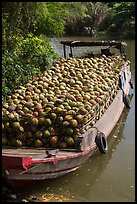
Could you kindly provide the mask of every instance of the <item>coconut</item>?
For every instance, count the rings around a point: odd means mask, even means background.
[[[42,141],[38,139],[37,138],[34,142],[34,146],[37,147],[37,148],[42,146]]]
[[[64,140],[68,146],[73,146],[74,144],[74,139],[72,137],[68,136],[64,138]]]
[[[58,140],[58,136],[55,135],[51,137],[50,140],[50,145],[53,146],[57,144]]]

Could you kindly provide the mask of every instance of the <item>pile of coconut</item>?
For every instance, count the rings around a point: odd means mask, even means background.
[[[94,108],[98,105],[103,107],[102,114],[103,114],[115,96],[118,88],[118,81],[120,69],[123,63],[123,59],[119,56],[108,56],[103,55],[99,57],[87,58],[67,58],[69,59],[62,58],[56,62],[56,64],[49,69],[45,71],[40,75],[29,81],[25,86],[21,86],[10,95],[8,95],[2,109],[2,145],[14,146],[21,147],[21,146],[30,147],[73,148],[75,141],[79,136],[81,127],[95,115]],[[86,128],[86,130],[92,127],[99,118],[94,117],[90,124]],[[109,103],[107,106],[105,101],[109,97]]]

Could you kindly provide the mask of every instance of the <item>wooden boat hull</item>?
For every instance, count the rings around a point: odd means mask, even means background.
[[[84,162],[88,160],[88,158],[92,156],[98,148],[96,144],[95,139],[97,134],[97,130],[102,131],[106,138],[107,138],[115,126],[125,106],[123,102],[123,92],[120,88],[117,93],[116,97],[108,108],[105,112],[92,128],[85,133],[81,135],[79,139],[81,140],[80,149],[58,150],[59,149],[53,150],[48,150],[49,156],[44,148],[19,148],[3,147],[2,152],[2,174],[4,178],[7,182],[12,188],[16,188],[23,183],[28,182],[31,184],[35,181],[41,181],[47,179],[51,179],[62,176],[67,173],[71,172],[79,168]],[[124,87],[124,93],[129,94],[131,74],[129,67],[125,66],[126,74],[126,79]]]
[[[23,157],[13,156],[6,156],[2,158],[4,165],[6,162],[11,163],[13,162],[17,165],[13,167],[16,169],[9,169],[11,170],[6,169],[3,175],[7,182],[8,183],[14,188],[18,187],[18,184],[21,182],[25,183],[25,181],[41,181],[47,179],[56,178],[73,171],[79,168],[97,149],[96,145],[94,147],[86,149],[86,150],[82,152],[70,153],[64,151],[64,158],[62,153],[61,152],[61,156],[57,158],[52,158],[54,157],[47,159],[32,159],[30,164],[29,166],[25,166],[25,162],[27,161],[28,162],[30,158],[30,157],[23,159]],[[22,162],[25,161],[24,163]],[[25,168],[22,167],[24,166]]]

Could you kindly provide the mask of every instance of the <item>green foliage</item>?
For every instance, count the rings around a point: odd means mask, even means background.
[[[37,29],[36,33],[38,34],[39,33],[46,34],[46,36],[50,36],[50,37],[54,35],[58,36],[62,36],[60,35],[64,34],[64,28],[65,20],[64,22],[65,15],[62,9],[62,2],[38,2],[37,5],[36,17],[37,19]]]
[[[64,19],[66,16],[64,12],[63,11],[64,7],[61,6],[63,6],[63,2],[3,2],[2,9],[2,19],[3,17],[5,21],[6,19],[7,26],[7,30],[6,34],[7,36],[7,40],[10,36],[17,35],[21,35],[25,36],[29,33],[37,34],[38,35],[43,34],[50,37],[53,35],[59,36],[63,34],[64,30],[64,23],[65,23]],[[7,15],[7,17],[5,20],[5,15]],[[5,25],[3,29],[6,29]]]
[[[25,84],[28,80],[39,74],[49,67],[53,64],[54,60],[58,58],[58,56],[55,52],[53,47],[50,45],[49,40],[42,36],[36,37],[38,36],[33,36],[34,35],[30,34],[29,33],[27,37],[22,37],[18,36],[14,37],[15,46],[13,51],[11,52],[5,50],[2,56],[2,91],[3,101],[8,93],[21,85]]]
[[[125,37],[134,37],[135,35],[135,2],[116,2],[113,6],[113,11],[109,20],[108,29],[107,28],[109,34],[113,35],[117,35]]]
[[[85,4],[84,4],[81,2],[63,2],[63,7],[61,8],[65,8],[63,12],[64,12],[64,14],[66,25],[65,23],[66,27],[65,26],[66,30],[65,31],[69,34],[76,34],[80,35],[81,29],[83,22],[84,18],[86,15],[87,8],[86,8]]]
[[[36,25],[35,16],[35,11],[36,3],[34,2],[3,2],[2,7],[2,18],[4,18],[6,13],[7,19],[6,17],[7,25],[7,37],[9,37],[15,35],[24,34],[22,35],[27,35],[28,32],[34,32],[34,31],[36,28],[35,23]]]
[[[46,68],[52,65],[52,64],[54,60],[57,56],[57,54],[55,54],[54,48],[49,44],[49,40],[47,39],[43,36],[42,35],[38,37],[36,36],[31,35],[33,34],[27,34],[29,35],[25,38],[21,37],[17,37],[17,45],[18,43],[17,51],[20,56],[20,58],[23,62],[31,64],[31,63],[35,65],[36,67],[40,67],[40,71],[42,71]]]

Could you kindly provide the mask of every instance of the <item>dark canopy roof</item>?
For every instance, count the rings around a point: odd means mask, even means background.
[[[126,46],[127,44],[125,42],[111,41],[84,41],[86,42],[82,41],[61,41],[60,43],[64,45],[70,46],[72,47],[87,46],[114,46],[118,47],[118,48],[122,46]]]
[[[64,56],[66,59],[66,46],[69,46],[70,48],[70,52],[69,56],[70,56],[74,57],[73,56],[72,48],[77,47],[94,46],[92,47],[97,46],[110,46],[108,47],[114,46],[114,48],[118,49],[120,51],[121,55],[125,53],[124,51],[124,47],[128,44],[125,42],[119,42],[114,40],[112,41],[63,41],[59,42],[63,45],[64,52]]]

